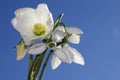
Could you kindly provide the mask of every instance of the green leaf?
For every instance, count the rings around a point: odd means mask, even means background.
[[[64,14],[60,14],[57,18],[55,22],[54,21],[54,25],[53,30],[58,26]]]
[[[36,57],[33,63],[29,73],[28,74],[28,80],[36,80],[36,78],[38,74],[40,68],[44,57],[47,50],[47,48],[45,51],[37,56]]]
[[[27,46],[25,45],[23,40],[22,40],[17,44],[15,50],[16,48],[17,58],[15,59],[19,60],[23,59],[27,51]]]

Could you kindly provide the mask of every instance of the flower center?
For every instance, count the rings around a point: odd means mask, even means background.
[[[46,31],[46,26],[40,23],[36,23],[35,25],[34,23],[33,33],[38,36],[44,35]]]
[[[56,42],[50,42],[48,45],[49,48],[53,50],[55,50],[56,46]]]

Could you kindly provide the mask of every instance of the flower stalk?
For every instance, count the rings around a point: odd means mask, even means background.
[[[29,76],[28,74],[28,80],[36,80],[38,73],[42,63],[44,57],[47,50],[47,49],[41,54],[37,55],[32,65],[29,73],[28,72]]]
[[[28,73],[29,73],[33,63],[33,55],[30,54],[29,57],[29,62],[28,69]]]
[[[54,50],[50,50],[50,51],[44,63],[39,77],[38,80],[42,80],[42,77],[44,73],[46,67],[49,59],[53,51]]]

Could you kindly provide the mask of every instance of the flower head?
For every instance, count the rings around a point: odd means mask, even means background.
[[[20,32],[20,33],[24,40],[26,45],[29,45],[36,41],[36,40],[41,39],[42,39],[48,36],[48,34],[52,31],[53,27],[53,20],[52,15],[48,8],[46,4],[42,3],[41,5],[40,3],[36,9],[30,8],[21,8],[15,11],[15,16],[12,20],[12,24],[15,29]]]
[[[64,47],[60,47],[55,50],[55,55],[53,55],[53,57],[51,61],[51,66],[53,70],[57,68],[61,63],[61,62],[70,63],[74,62],[75,63],[83,65],[85,64],[84,58],[82,56],[76,49],[69,46],[70,45],[65,45]]]

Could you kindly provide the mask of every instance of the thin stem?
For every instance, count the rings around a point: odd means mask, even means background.
[[[36,78],[38,74],[40,68],[44,57],[47,50],[47,48],[45,51],[37,56],[36,57],[32,65],[28,76],[28,80],[36,80]]]
[[[44,72],[49,59],[53,51],[54,50],[50,50],[50,51],[43,65],[40,75],[38,80],[42,80],[42,77]]]
[[[29,61],[28,72],[29,73],[32,65],[33,63],[33,55],[30,54],[29,57]]]

